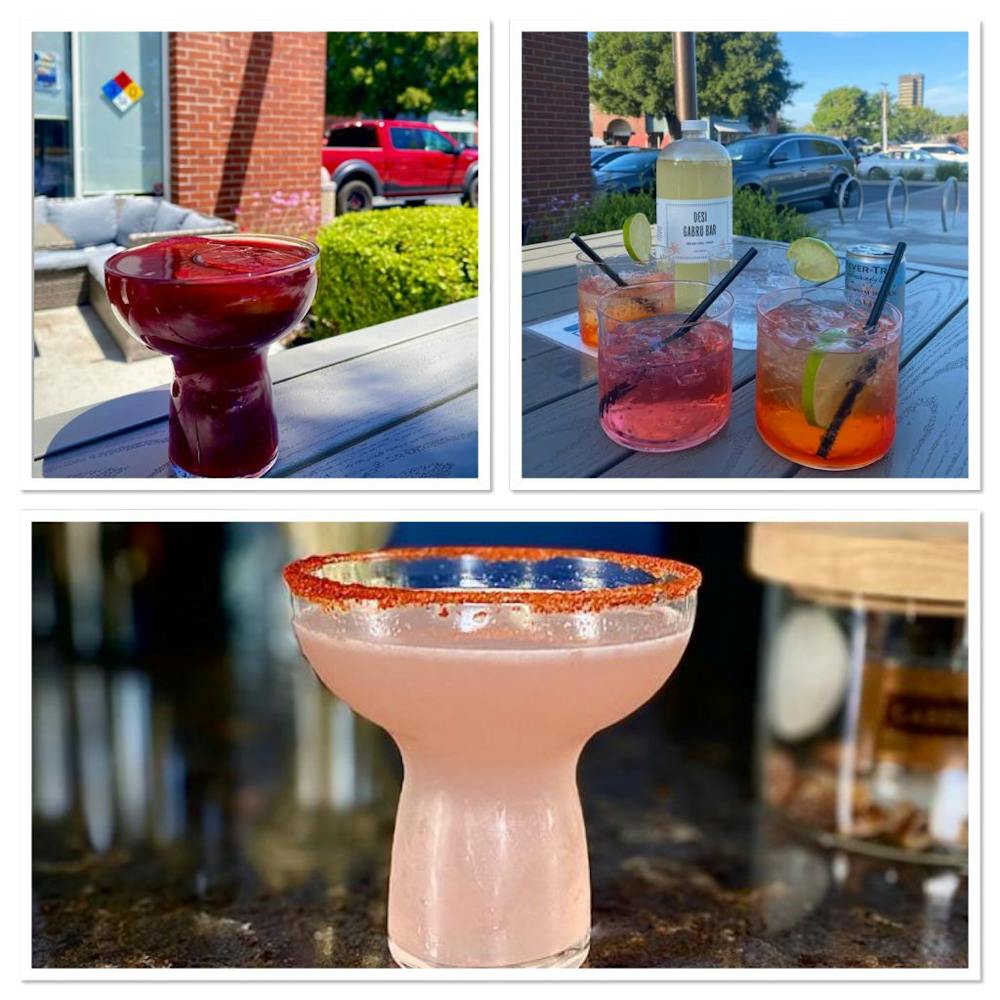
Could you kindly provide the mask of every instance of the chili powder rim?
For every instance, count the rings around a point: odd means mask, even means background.
[[[608,609],[641,606],[683,598],[697,590],[703,579],[698,568],[671,559],[601,550],[562,548],[486,546],[439,546],[435,547],[405,547],[310,556],[294,561],[283,569],[283,577],[292,594],[315,605],[328,608],[342,608],[352,603],[373,602],[381,609],[462,604],[527,605],[535,611],[548,613],[599,612]],[[324,567],[339,563],[374,561],[380,559],[416,560],[438,558],[457,558],[468,555],[489,562],[513,561],[540,562],[556,558],[585,559],[612,562],[623,568],[643,571],[655,578],[651,582],[593,589],[560,591],[521,589],[473,588],[425,589],[337,581],[316,574]]]

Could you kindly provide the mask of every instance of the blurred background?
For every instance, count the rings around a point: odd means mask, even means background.
[[[631,718],[595,736],[582,755],[579,777],[594,879],[595,930],[591,964],[643,967],[661,965],[965,964],[964,881],[954,874],[834,853],[770,828],[755,801],[753,764],[765,588],[746,571],[747,525],[691,523],[442,523],[360,524],[80,523],[33,525],[33,937],[35,966],[377,966],[389,963],[383,942],[390,839],[402,768],[393,742],[322,688],[297,650],[280,569],[292,558],[315,552],[419,544],[511,544],[600,548],[667,556],[698,565],[704,576],[692,642],[671,681]]]

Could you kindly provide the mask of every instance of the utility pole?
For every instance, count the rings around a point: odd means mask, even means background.
[[[882,82],[882,127],[881,131],[882,139],[882,151],[885,152],[888,145],[888,83]]]
[[[673,32],[672,43],[675,80],[675,108],[677,117],[681,121],[698,119],[695,44],[695,32]]]

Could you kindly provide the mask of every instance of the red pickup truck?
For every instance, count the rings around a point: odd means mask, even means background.
[[[323,166],[337,186],[337,214],[369,209],[376,195],[408,202],[419,202],[431,195],[460,194],[464,203],[478,206],[478,152],[455,141],[432,125],[417,121],[391,120],[357,121],[332,128],[322,151]]]

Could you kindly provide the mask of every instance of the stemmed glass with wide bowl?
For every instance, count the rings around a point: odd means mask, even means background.
[[[579,754],[591,735],[634,711],[657,691],[677,666],[692,631],[700,571],[666,558],[573,550],[446,547],[313,556],[291,564],[283,572],[293,600],[293,624],[302,650],[319,678],[332,692],[392,735],[403,757],[404,775],[393,841],[388,910],[388,946],[393,959],[403,967],[442,968],[578,967],[587,958],[590,939],[590,884],[586,836],[575,776]]]

